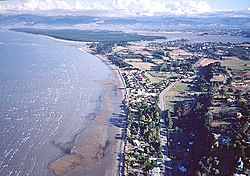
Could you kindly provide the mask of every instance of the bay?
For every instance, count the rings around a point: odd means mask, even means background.
[[[101,102],[101,98],[105,88],[100,82],[105,79],[111,79],[112,75],[108,67],[97,58],[87,53],[81,51],[67,43],[60,42],[49,39],[42,36],[37,36],[9,31],[0,31],[0,133],[0,175],[50,175],[54,174],[48,168],[48,164],[57,158],[70,152],[71,147],[73,147],[77,135],[82,132],[94,119],[100,108]]]

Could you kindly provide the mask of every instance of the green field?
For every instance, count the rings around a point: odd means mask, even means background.
[[[143,71],[148,70],[152,70],[152,67],[157,66],[155,64],[147,62],[127,62],[127,63],[132,65],[134,68],[138,68]]]
[[[178,93],[184,92],[189,90],[189,89],[188,85],[190,84],[184,83],[177,83],[175,87],[173,88],[173,92],[174,91]]]
[[[174,72],[171,73],[167,72],[150,71],[148,71],[148,72],[148,76],[151,82],[156,83],[157,83],[163,80],[169,79],[169,78],[178,76],[179,75]]]
[[[230,68],[234,70],[246,70],[244,69],[250,70],[250,61],[246,60],[241,60],[235,57],[232,57],[232,58],[225,60],[223,60],[219,61],[223,64],[222,65]]]
[[[166,103],[168,109],[172,112],[174,111],[174,107],[175,105],[184,101],[188,101],[192,100],[188,96],[184,94],[184,92],[186,93],[190,91],[190,88],[188,86],[191,84],[183,83],[180,82],[176,84],[169,92],[166,97],[167,102]]]
[[[166,79],[162,77],[154,77],[150,74],[148,72],[147,76],[152,83],[160,83],[158,82],[162,81]]]

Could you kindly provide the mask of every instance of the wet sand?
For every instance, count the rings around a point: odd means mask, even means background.
[[[81,175],[88,176],[101,176],[106,175],[108,176],[119,175],[119,161],[120,153],[123,148],[123,142],[124,134],[122,134],[124,128],[124,124],[120,123],[122,118],[124,120],[124,107],[123,103],[125,92],[123,81],[119,72],[108,60],[100,56],[97,56],[107,65],[109,66],[112,71],[113,76],[112,80],[103,80],[103,84],[105,87],[105,91],[102,97],[102,103],[100,111],[96,117],[93,121],[77,138],[76,144],[71,151],[71,153],[60,158],[56,160],[49,165],[49,169],[53,170],[55,175],[76,176]]]

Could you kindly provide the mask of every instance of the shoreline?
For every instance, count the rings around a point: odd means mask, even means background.
[[[120,169],[119,167],[120,163],[120,153],[123,149],[124,137],[122,133],[124,126],[119,124],[119,121],[124,119],[124,103],[126,91],[124,81],[119,69],[110,63],[106,58],[99,55],[95,55],[89,52],[85,49],[77,47],[82,51],[93,55],[99,59],[107,66],[108,66],[112,73],[112,78],[108,80],[103,80],[102,83],[105,87],[102,97],[101,102],[101,106],[99,111],[89,126],[80,134],[77,136],[76,143],[70,153],[59,158],[49,164],[48,168],[53,171],[55,175],[91,175],[119,175]]]

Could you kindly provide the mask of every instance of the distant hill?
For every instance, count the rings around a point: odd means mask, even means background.
[[[3,14],[1,15],[0,16],[0,25],[9,25],[22,24],[28,26],[32,26],[40,24],[55,25],[67,25],[65,26],[72,25],[86,23],[93,23],[97,21],[98,19],[99,18],[88,16],[49,16],[25,14],[17,15],[19,14],[13,15]]]
[[[178,31],[183,32],[192,32],[211,35],[227,35],[249,37],[250,21],[250,12],[247,13],[243,12],[238,15],[229,12],[225,13],[209,14],[198,16],[154,16],[150,17],[146,16],[132,17],[109,17],[91,16],[75,14],[76,15],[67,15],[63,14],[57,15],[19,14],[0,14],[0,28],[33,28],[33,30],[28,30],[24,32],[37,33],[63,39],[72,40],[86,41],[86,37],[90,41],[94,41],[89,37],[87,36],[85,32],[73,31],[77,33],[73,35],[72,31],[66,31],[62,29],[83,30],[84,31],[88,30],[91,31],[95,30],[102,31],[127,31],[125,32],[141,31],[149,33],[152,32],[174,32]],[[150,37],[140,36],[132,33],[131,35],[126,37],[129,41],[150,40]],[[125,39],[123,34],[117,34],[115,38],[110,38],[110,40],[119,41],[117,40]],[[97,34],[94,35],[99,35],[100,41],[106,40],[108,39]],[[49,31],[49,29],[61,29],[60,31]],[[80,32],[83,38],[77,36]],[[110,36],[109,34],[105,33],[104,37]],[[97,40],[92,34],[90,36]],[[47,29],[47,31],[41,30],[42,29]],[[158,38],[154,36],[153,38]]]
[[[243,31],[241,32],[244,37],[249,37],[250,39],[250,30],[248,31]]]
[[[73,15],[71,16],[67,15],[49,16],[41,15],[23,14],[19,15],[17,14],[13,15],[7,14],[0,14],[0,25],[4,26],[8,25],[26,27],[40,26],[63,27],[69,27],[73,28],[78,25],[85,24],[95,24],[106,29],[111,26],[125,26],[135,28],[149,29],[156,30],[154,29],[173,30],[177,30],[208,29],[225,29],[232,28],[245,29],[245,30],[250,28],[250,17],[244,16],[245,15],[235,17],[231,15],[224,16],[220,14],[209,15],[197,17],[197,16],[192,17],[182,16],[176,16],[142,17],[122,17],[117,18],[111,17],[101,17],[89,16]]]

